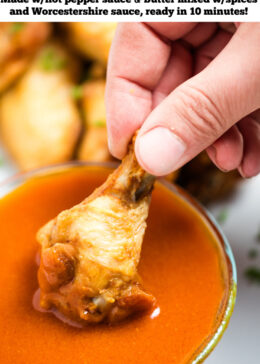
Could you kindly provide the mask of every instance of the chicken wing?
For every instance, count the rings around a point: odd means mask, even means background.
[[[71,23],[63,23],[62,26],[65,30],[67,34],[69,43],[71,44],[73,48],[88,59],[97,60],[105,64],[107,63],[109,51],[115,32],[116,27],[118,23],[110,22],[106,22],[102,23],[98,22],[75,22]]]
[[[47,38],[50,32],[51,28],[50,24],[36,22],[32,23],[0,23],[0,94],[13,83],[26,69],[32,57],[39,48],[40,48]]]
[[[94,80],[86,83],[83,87],[83,92],[82,105],[85,122],[85,131],[79,149],[78,156],[80,160],[102,162],[111,160],[111,156],[108,149],[107,141],[106,118],[104,97],[105,91],[105,80]]]
[[[81,122],[79,112],[71,91],[74,84],[75,74],[75,61],[61,45],[53,42],[54,43],[48,43],[38,52],[29,69],[19,82],[1,97],[0,102],[0,124],[1,134],[4,143],[11,155],[23,170],[40,167],[45,165],[63,162],[71,159],[81,128]]]
[[[62,212],[40,229],[37,235],[37,239],[41,246],[41,259],[38,277],[41,292],[40,297],[40,307],[47,309],[55,307],[62,313],[73,320],[85,323],[96,323],[101,321],[116,322],[136,312],[146,310],[152,307],[154,303],[154,297],[143,290],[137,271],[143,238],[145,231],[151,193],[153,187],[154,177],[144,172],[138,164],[131,146],[129,151],[119,168],[112,173],[104,184],[80,204]]]
[[[208,204],[217,200],[221,200],[234,192],[236,186],[241,179],[240,174],[236,171],[232,171],[225,173],[218,169],[210,160],[206,152],[203,152],[181,168],[179,175],[177,177],[177,183],[187,190],[201,202],[204,204]]]

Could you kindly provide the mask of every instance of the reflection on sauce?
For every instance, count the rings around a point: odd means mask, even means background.
[[[153,319],[157,317],[158,315],[159,317],[160,311],[160,307],[157,307],[157,309],[156,307],[150,316],[151,319]]]
[[[152,314],[140,316],[116,326],[99,325],[80,329],[71,326],[54,317],[53,314],[39,312],[32,307],[32,298],[38,287],[35,257],[38,248],[35,239],[35,234],[40,226],[63,210],[79,202],[106,178],[107,174],[106,170],[89,167],[72,169],[66,172],[32,179],[5,197],[0,202],[0,233],[1,237],[0,250],[0,285],[2,293],[0,299],[1,324],[0,329],[0,352],[1,364],[14,363],[97,363],[121,364],[122,362],[143,364],[152,362],[184,364],[188,363],[194,353],[209,336],[218,324],[226,304],[228,288],[227,267],[219,262],[223,259],[223,254],[213,233],[199,215],[178,197],[169,192],[163,187],[157,185],[154,191],[139,271],[147,289],[155,295],[159,304]]]
[[[69,326],[77,328],[82,329],[85,327],[79,323],[72,320],[67,317],[61,313],[55,308],[48,310],[43,309],[40,305],[40,289],[38,288],[34,294],[33,296],[32,303],[34,309],[40,312],[44,313],[48,313],[53,314],[56,318],[60,320],[64,323],[69,325]]]

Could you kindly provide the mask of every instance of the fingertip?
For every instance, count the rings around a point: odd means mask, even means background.
[[[139,137],[137,134],[137,138],[135,144],[135,154],[138,162],[141,167],[147,172],[152,175],[157,176],[162,176],[162,174],[158,173],[157,168],[154,168],[153,164],[152,166],[150,165],[149,156],[149,144],[147,147],[146,139],[139,135]],[[148,154],[148,159],[147,157]],[[144,140],[144,144],[143,142]]]
[[[218,168],[224,172],[230,171],[238,168],[241,163],[243,155],[243,139],[242,135],[236,126],[233,126],[214,143],[209,147],[208,146],[207,151],[208,155],[212,161]]]
[[[179,168],[180,163],[184,154],[186,147],[182,141],[167,128],[159,126],[154,128],[143,134],[138,135],[135,146],[135,150],[138,162],[147,172],[156,176],[163,176],[170,173]]]
[[[108,136],[108,148],[111,155],[115,158],[120,160],[124,157],[124,153],[119,149],[117,148],[115,142],[114,144],[112,138]]]
[[[250,178],[246,176],[241,166],[239,166],[238,169],[238,171],[242,178]]]
[[[127,151],[127,146],[130,139],[127,134],[124,130],[125,129],[125,125],[120,123],[118,123],[114,120],[108,117],[107,120],[107,127],[108,147],[109,151],[113,157],[117,158],[118,159],[122,159],[126,153]]]
[[[254,155],[256,156],[251,156],[250,159],[245,157],[238,169],[239,172],[243,178],[250,178],[255,176],[259,174],[260,172],[260,164],[259,155]]]
[[[238,171],[241,176],[246,179],[251,178],[257,176],[260,172],[260,167],[259,163],[257,163],[253,165],[247,165],[246,163],[242,163],[241,166],[238,167]]]
[[[252,115],[245,118],[238,123],[239,128],[243,136],[244,142],[244,152],[243,159],[239,168],[239,171],[243,178],[248,178],[253,177],[260,173],[260,131],[259,116],[259,111],[255,113],[257,115]]]

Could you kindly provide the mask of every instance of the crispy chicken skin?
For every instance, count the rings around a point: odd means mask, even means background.
[[[13,83],[26,69],[29,65],[31,59],[35,53],[47,39],[50,33],[51,25],[46,23],[33,22],[35,23],[0,23],[0,94]]]
[[[154,177],[143,171],[136,161],[132,145],[130,150],[120,166],[109,177],[106,182],[84,201],[68,210],[62,212],[40,229],[37,235],[37,239],[41,246],[41,260],[38,275],[40,290],[40,307],[47,309],[55,307],[63,314],[72,319],[86,324],[104,321],[111,323],[119,321],[136,312],[150,309],[155,303],[154,297],[143,290],[137,271],[143,238],[145,231],[151,193],[153,187]]]
[[[95,80],[84,84],[83,93],[82,105],[85,122],[85,131],[79,149],[78,156],[80,160],[104,162],[112,159],[108,149],[106,123],[106,118],[104,97],[105,91],[105,80]]]
[[[84,57],[99,61],[105,64],[107,63],[110,48],[116,29],[117,23],[111,22],[106,22],[102,23],[98,22],[73,22],[71,23],[62,23],[61,25],[66,32],[68,39],[69,44]]]
[[[74,61],[63,47],[58,43],[48,43],[38,52],[29,69],[17,84],[2,96],[0,100],[0,126],[2,139],[9,152],[21,169],[26,170],[56,163],[60,163],[71,159],[77,142],[81,127],[81,122],[79,113],[71,91],[75,81]]]

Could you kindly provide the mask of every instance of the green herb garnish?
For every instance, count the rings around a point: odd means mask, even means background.
[[[96,120],[93,124],[94,126],[99,127],[105,127],[106,125],[106,121],[103,119],[99,119],[101,120]]]
[[[83,96],[83,87],[80,85],[75,85],[72,89],[71,91],[72,95],[72,97],[76,100],[80,100]]]
[[[221,224],[222,224],[226,221],[228,216],[228,212],[227,209],[222,209],[224,210],[220,211],[217,217],[217,221]]]
[[[40,64],[43,70],[48,71],[60,70],[65,68],[67,64],[67,60],[65,59],[57,53],[54,49],[50,48],[46,49],[45,49],[42,54],[40,60]]]
[[[255,283],[260,284],[260,269],[256,267],[250,267],[245,271],[245,275],[248,280],[252,283]]]
[[[255,249],[250,249],[248,253],[248,257],[251,259],[253,259],[257,257],[258,255],[258,251]]]
[[[12,23],[10,26],[10,33],[12,34],[16,34],[18,33],[24,28],[25,24],[26,23],[18,22],[14,22],[16,23]]]

